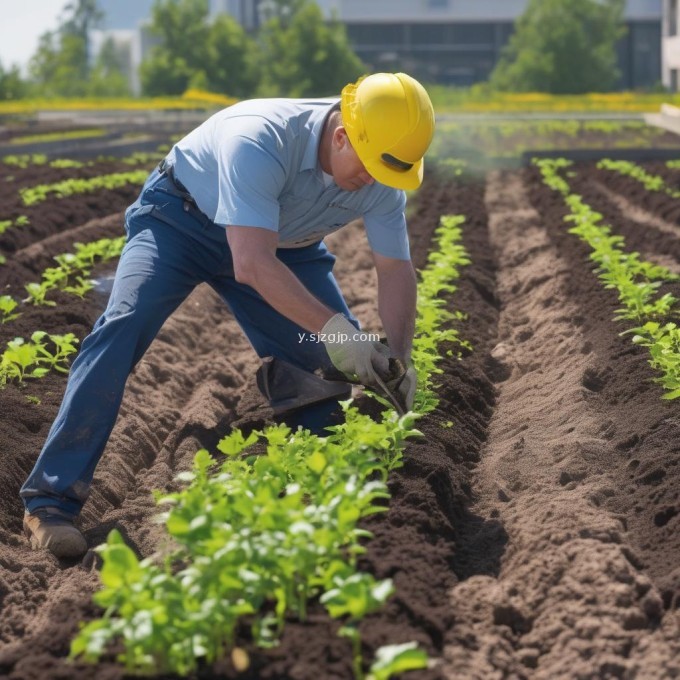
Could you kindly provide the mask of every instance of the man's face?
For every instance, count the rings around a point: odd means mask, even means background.
[[[351,145],[344,128],[339,127],[335,129],[333,136],[330,159],[331,170],[335,183],[342,189],[348,191],[356,191],[375,182],[374,178],[368,173]]]

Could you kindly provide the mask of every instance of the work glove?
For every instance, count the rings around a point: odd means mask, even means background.
[[[376,341],[362,340],[355,339],[354,336],[360,334],[356,327],[343,315],[339,313],[330,318],[321,331],[323,335],[325,348],[333,365],[350,379],[357,378],[360,383],[366,386],[373,386],[377,384],[376,375],[380,377],[387,375],[389,371],[389,348]]]
[[[417,375],[414,366],[409,362],[406,372],[397,387],[397,391],[400,397],[400,400],[406,411],[412,410],[417,386]]]

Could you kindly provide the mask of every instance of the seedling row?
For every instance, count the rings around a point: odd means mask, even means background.
[[[633,334],[633,342],[649,348],[651,366],[662,373],[658,381],[668,391],[663,395],[666,400],[680,398],[680,334],[676,323],[670,319],[679,318],[678,299],[669,292],[660,293],[663,283],[679,281],[680,277],[664,267],[641,260],[638,252],[626,252],[624,238],[613,233],[610,226],[601,224],[603,215],[598,214],[577,195],[571,193],[569,185],[560,172],[572,165],[568,160],[559,159],[536,161],[547,185],[561,194],[572,212],[564,220],[575,224],[569,231],[586,241],[592,249],[590,257],[597,266],[595,271],[606,288],[616,290],[623,307],[617,310],[615,319],[635,322],[637,326],[626,331]]]

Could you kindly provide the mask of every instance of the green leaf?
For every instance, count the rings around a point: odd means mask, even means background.
[[[416,641],[402,644],[383,646],[376,651],[376,659],[372,665],[367,680],[387,680],[395,674],[413,670],[428,668],[428,657],[425,651],[417,648]]]
[[[321,474],[326,467],[328,462],[325,456],[319,451],[315,451],[312,455],[308,457],[307,462],[308,467],[317,474]]]
[[[100,574],[101,580],[104,586],[116,589],[134,580],[139,571],[139,562],[135,554],[125,543],[120,533],[116,530],[112,530],[101,552],[104,562]]]
[[[218,450],[228,456],[234,457],[240,454],[244,449],[253,444],[258,440],[258,433],[254,431],[245,439],[240,429],[236,429],[229,435],[220,440],[217,446]]]

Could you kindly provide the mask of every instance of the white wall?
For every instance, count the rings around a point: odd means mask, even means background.
[[[670,68],[680,69],[680,36],[676,36],[674,37],[664,39],[662,43],[662,59],[664,74],[664,85],[670,85]]]
[[[663,0],[662,43],[662,82],[667,87],[672,87],[672,70],[677,69],[680,79],[680,2],[676,1],[676,8],[675,17],[671,17],[671,0]],[[675,25],[671,26],[672,19]]]

